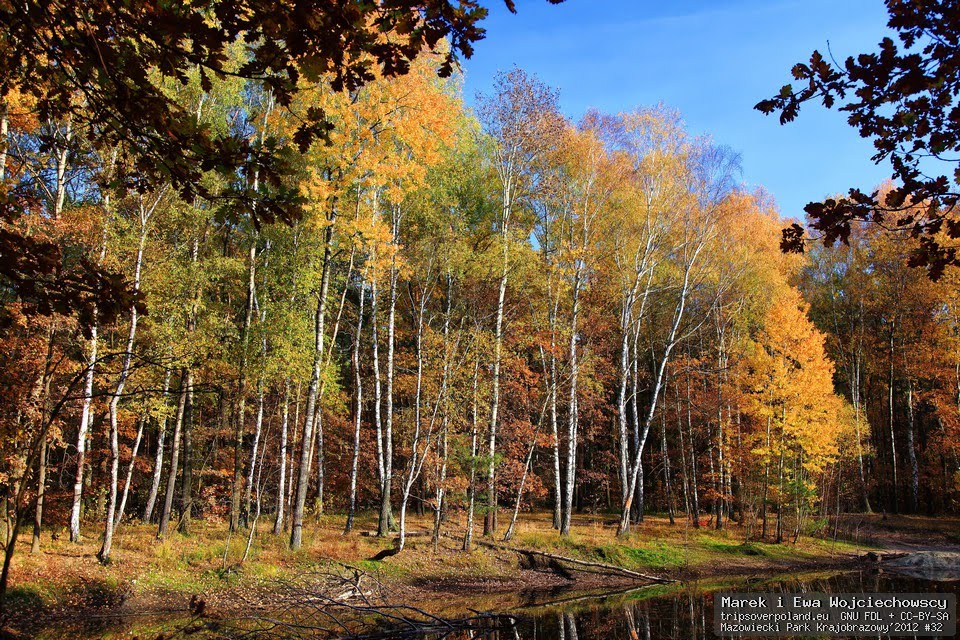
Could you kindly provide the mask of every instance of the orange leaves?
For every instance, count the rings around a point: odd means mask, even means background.
[[[2,108],[5,113],[10,129],[16,131],[24,133],[30,133],[36,130],[39,125],[36,112],[36,99],[31,95],[22,93],[18,88],[12,87],[2,99]]]
[[[445,92],[435,73],[436,61],[435,56],[424,56],[412,66],[408,75],[388,78],[379,76],[356,92],[334,91],[325,81],[302,89],[298,109],[320,108],[335,126],[327,143],[316,142],[304,158],[307,171],[330,183],[329,191],[322,191],[315,183],[305,190],[307,198],[328,198],[353,185],[382,186],[389,201],[400,202],[405,194],[423,185],[427,168],[440,161],[443,146],[452,144],[456,129],[453,117],[461,110],[454,97]],[[287,117],[284,124],[288,132],[298,126],[295,119]]]
[[[746,359],[742,382],[745,392],[747,410],[759,425],[770,425],[776,436],[754,449],[755,454],[767,460],[786,451],[801,456],[805,467],[810,471],[818,471],[838,454],[838,439],[848,426],[845,422],[842,400],[835,395],[833,385],[834,365],[826,355],[823,334],[816,329],[806,315],[808,307],[796,289],[790,288],[773,301],[757,338],[753,353]]]

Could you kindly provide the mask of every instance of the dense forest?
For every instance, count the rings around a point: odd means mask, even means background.
[[[95,267],[129,284],[133,293],[116,314],[32,305],[21,284],[0,288],[3,360],[0,364],[4,583],[18,533],[40,551],[47,536],[100,537],[103,563],[130,520],[155,523],[161,539],[203,518],[241,532],[258,526],[299,548],[316,515],[346,513],[345,534],[360,511],[378,512],[378,534],[398,531],[402,553],[409,512],[432,514],[434,537],[456,516],[464,550],[481,534],[509,539],[519,511],[551,511],[558,535],[567,535],[575,512],[608,513],[623,534],[652,511],[696,527],[741,526],[755,539],[794,540],[840,512],[956,513],[960,489],[960,278],[950,269],[936,283],[907,263],[920,239],[879,225],[857,227],[846,246],[816,246],[803,256],[780,252],[782,220],[770,195],[740,186],[736,153],[686,131],[680,114],[659,105],[616,114],[591,112],[574,121],[560,112],[557,91],[516,67],[467,107],[457,73],[443,78],[444,55],[424,52],[404,74],[375,74],[361,86],[346,86],[331,74],[307,78],[280,103],[269,83],[194,68],[179,81],[156,79],[157,87],[201,128],[245,140],[250,154],[283,149],[284,172],[201,166],[200,187],[186,194],[174,178],[131,184],[143,161],[122,144],[100,145],[93,118],[48,118],[32,93],[7,92],[0,121],[0,181],[30,203],[24,215],[3,223],[36,242],[58,246],[57,278]],[[302,216],[280,221],[271,211],[231,214],[231,201],[268,192],[293,194],[303,202]],[[304,113],[322,113],[329,128],[315,139],[301,136]],[[228,64],[243,67],[242,47]],[[71,112],[88,108],[78,93]]]

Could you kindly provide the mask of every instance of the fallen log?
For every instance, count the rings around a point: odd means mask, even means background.
[[[603,572],[617,574],[661,584],[675,583],[676,580],[644,574],[620,567],[604,563],[582,560],[536,550],[520,548],[498,544],[482,540],[475,540],[476,544],[493,549],[513,552],[522,555],[543,557],[554,561],[603,570]]]

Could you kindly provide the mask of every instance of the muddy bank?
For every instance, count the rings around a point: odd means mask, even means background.
[[[877,567],[885,571],[917,579],[939,582],[955,582],[960,581],[960,552],[952,551],[928,550],[913,550],[905,552],[883,552],[867,554],[867,560],[876,563]]]
[[[139,634],[147,620],[159,628],[193,629],[203,638],[203,633],[224,623],[229,624],[288,615],[299,608],[314,611],[330,602],[356,601],[358,593],[373,602],[388,602],[392,606],[412,606],[431,615],[451,618],[475,612],[511,612],[621,598],[665,598],[677,593],[766,584],[772,580],[795,579],[799,576],[832,576],[865,566],[862,558],[847,555],[812,561],[743,566],[727,564],[725,573],[719,563],[696,571],[680,570],[671,573],[678,581],[672,584],[646,585],[622,577],[575,572],[570,577],[551,570],[521,569],[511,578],[450,578],[380,581],[367,574],[351,574],[347,571],[333,581],[325,570],[301,575],[296,582],[282,581],[267,582],[255,588],[228,587],[211,593],[187,598],[183,593],[163,592],[133,594],[123,602],[107,607],[67,608],[26,619],[7,621],[5,638],[58,638],[57,630],[73,629],[83,630],[70,637],[89,638],[98,637],[96,628],[114,633],[119,628],[137,629]]]
[[[415,536],[403,551],[379,561],[372,560],[392,541],[361,536],[343,536],[340,521],[326,522],[300,553],[290,553],[281,538],[263,535],[249,563],[223,566],[224,528],[198,529],[193,535],[158,544],[151,528],[128,526],[120,546],[121,560],[106,567],[96,562],[94,542],[72,545],[59,540],[44,554],[20,557],[15,576],[16,592],[0,621],[0,627],[24,638],[23,630],[74,620],[203,615],[227,618],[275,610],[290,603],[290,584],[299,590],[293,599],[310,593],[340,598],[346,590],[328,591],[329,576],[366,575],[363,590],[399,603],[424,604],[450,613],[473,609],[502,610],[551,595],[633,589],[650,583],[622,572],[661,577],[675,582],[654,587],[665,591],[697,581],[757,584],[775,576],[878,568],[863,560],[864,553],[903,553],[906,548],[943,553],[960,552],[951,539],[950,525],[924,519],[849,516],[860,533],[869,531],[872,547],[841,541],[803,536],[798,544],[744,541],[740,529],[690,531],[653,516],[632,536],[619,538],[601,524],[583,518],[572,536],[560,539],[545,520],[525,521],[510,550],[497,543],[464,554],[459,539],[445,539],[437,546]],[[934,556],[939,566],[956,560],[956,556]],[[558,555],[581,564],[554,562]],[[921,548],[929,531],[931,548]]]
[[[381,574],[363,573],[348,565],[327,566],[304,572],[295,579],[264,580],[254,585],[229,586],[192,594],[171,590],[131,591],[114,595],[108,602],[69,606],[13,613],[6,620],[8,628],[31,628],[41,616],[45,627],[58,621],[67,622],[85,619],[91,616],[122,618],[133,616],[198,614],[220,618],[228,618],[287,607],[309,592],[331,598],[341,598],[350,590],[341,584],[334,588],[329,587],[329,577],[335,572],[360,583],[360,588],[367,596],[384,598],[399,604],[415,604],[434,613],[461,613],[473,610],[505,609],[537,601],[551,595],[614,592],[646,587],[672,589],[693,581],[748,582],[785,574],[848,570],[862,565],[859,555],[848,553],[790,562],[752,560],[749,564],[732,561],[728,558],[657,572],[672,583],[659,585],[612,573],[544,566],[525,568],[516,554],[502,553],[502,561],[516,563],[516,569],[508,576],[479,576],[391,577]]]

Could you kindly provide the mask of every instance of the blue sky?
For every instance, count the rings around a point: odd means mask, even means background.
[[[872,146],[847,125],[843,114],[810,104],[795,122],[781,127],[775,116],[764,116],[751,108],[758,101],[775,93],[789,78],[791,65],[807,58],[814,48],[825,52],[828,42],[837,60],[872,48],[888,32],[883,0],[714,0],[569,0],[555,7],[544,0],[518,0],[518,15],[511,15],[499,0],[488,0],[487,38],[478,44],[473,58],[464,63],[467,100],[491,87],[494,74],[515,64],[561,90],[561,108],[574,120],[590,107],[616,112],[661,102],[681,112],[691,133],[710,135],[717,144],[727,145],[742,155],[743,181],[749,187],[762,186],[774,196],[784,217],[802,217],[802,205],[856,186],[870,189],[889,176],[889,168],[871,163]]]

